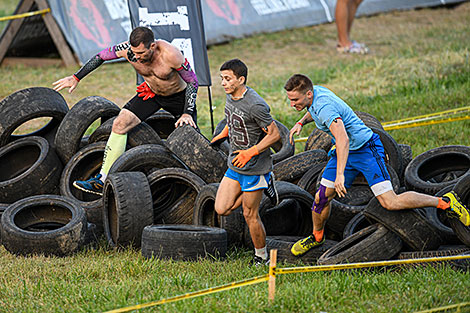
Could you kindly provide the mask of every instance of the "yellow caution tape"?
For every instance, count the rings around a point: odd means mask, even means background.
[[[277,268],[275,273],[280,275],[284,274],[299,273],[312,272],[329,271],[336,270],[353,269],[371,267],[397,265],[417,263],[432,262],[453,260],[468,259],[470,258],[470,255],[459,255],[455,256],[442,257],[428,258],[409,259],[399,260],[394,260],[374,262],[365,262],[344,264],[326,265],[310,266],[304,267],[282,268]]]
[[[0,21],[4,21],[9,20],[18,19],[32,16],[37,15],[45,14],[51,11],[50,8],[49,8],[41,10],[14,15],[2,17],[0,17]]]
[[[269,280],[269,275],[274,276],[277,274],[286,274],[310,272],[329,271],[336,270],[353,269],[369,267],[385,266],[406,264],[443,261],[466,259],[470,259],[470,255],[460,255],[456,256],[412,259],[398,260],[371,262],[366,262],[345,264],[327,265],[287,268],[282,268],[270,267],[268,274],[240,281],[189,293],[169,298],[137,305],[111,310],[103,313],[109,313],[128,312],[134,310],[140,309],[181,300],[219,292],[241,287],[264,282]]]
[[[420,311],[419,312],[417,311],[414,313],[430,313],[437,312],[446,311],[450,309],[459,309],[457,312],[461,312],[460,311],[460,308],[468,306],[470,306],[470,302],[466,302],[462,303],[453,305],[445,306],[428,310]]]
[[[184,294],[179,296],[146,303],[127,307],[104,312],[107,313],[128,312],[134,310],[145,308],[162,304],[200,296],[219,292],[232,289],[268,281],[268,274],[256,277],[237,282],[232,283],[220,286]]]
[[[466,106],[461,108],[448,110],[430,114],[423,115],[392,121],[382,123],[384,130],[394,130],[399,129],[416,127],[451,122],[470,119],[470,106]],[[295,142],[306,142],[308,139],[308,137],[304,137],[296,139],[295,138]]]

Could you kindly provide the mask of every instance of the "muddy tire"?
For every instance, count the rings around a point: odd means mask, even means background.
[[[176,118],[170,113],[162,109],[161,109],[146,119],[145,122],[158,134],[161,139],[166,139],[175,129]]]
[[[145,122],[141,122],[127,133],[127,149],[141,145],[148,144],[156,144],[163,145],[163,142],[156,132],[147,124]],[[112,126],[115,119],[115,117],[109,119],[98,127],[90,136],[89,143],[93,143],[101,141],[107,142],[112,130]]]
[[[49,142],[44,138],[36,136],[21,138],[0,148],[0,202],[5,203],[12,203],[18,200],[29,196],[43,194],[55,194],[59,192],[57,188],[63,166],[55,152],[50,146]]]
[[[86,131],[93,122],[98,119],[101,119],[101,123],[103,123],[110,118],[118,115],[120,110],[118,106],[112,102],[102,97],[96,96],[89,96],[76,103],[64,117],[57,131],[54,142],[55,144],[56,151],[63,163],[66,164],[69,160],[79,149],[82,138]]]
[[[105,235],[109,244],[114,247],[125,247],[131,245],[135,247],[140,247],[144,227],[153,224],[153,217],[152,198],[149,184],[145,174],[138,172],[125,172],[110,174],[106,179],[103,190],[103,222]]]
[[[346,225],[344,228],[343,233],[343,239],[345,239],[350,236],[359,231],[371,225],[370,221],[367,220],[367,219],[362,212],[360,212],[357,214],[352,218],[350,220]]]
[[[227,168],[227,156],[218,149],[211,146],[209,140],[191,126],[186,125],[177,128],[167,139],[166,145],[169,149],[173,153],[186,164],[188,168],[200,177],[207,183],[218,183],[223,177]]]
[[[372,127],[384,130],[382,125],[380,121],[374,116],[368,113],[359,111],[354,111],[355,114],[363,121],[366,126],[371,127]]]
[[[437,250],[427,251],[423,251],[403,252],[399,253],[397,258],[400,260],[411,259],[427,258],[431,258],[451,256],[462,255],[466,255],[470,254],[470,250],[468,247],[461,245],[455,245],[453,246],[442,246]],[[445,265],[448,265],[457,270],[468,271],[470,268],[470,259],[461,259],[459,260],[442,261],[432,262],[428,262],[400,265],[403,267],[420,267],[429,266],[439,268]]]
[[[161,145],[153,144],[147,144],[145,145],[141,145],[130,149],[124,152],[113,164],[110,169],[109,173],[124,172],[135,171],[142,172],[148,176],[154,170],[172,167],[186,168],[186,165],[165,147]]]
[[[298,236],[267,236],[266,241],[266,245],[268,250],[274,249],[278,249],[277,256],[277,261],[282,262],[294,264],[298,263],[309,264],[313,265],[317,263],[318,258],[322,255],[328,250],[337,244],[338,242],[326,239],[323,244],[317,247],[310,250],[304,254],[298,257],[292,255],[291,250],[294,243],[303,238]]]
[[[308,150],[292,156],[284,160],[277,163],[273,166],[273,171],[277,180],[282,181],[287,181],[292,183],[296,183],[305,173],[308,169],[320,163],[324,163],[327,159],[327,155],[325,151],[321,150]]]
[[[305,151],[317,149],[321,149],[327,152],[330,150],[333,145],[331,136],[327,133],[322,131],[317,128],[314,128],[307,140],[305,147]]]
[[[74,201],[60,196],[52,195],[40,195],[22,199],[10,205],[7,210],[3,213],[1,221],[2,227],[2,242],[5,248],[13,254],[22,255],[42,254],[47,255],[65,256],[70,255],[77,251],[83,244],[87,226],[86,216],[84,210]]]
[[[395,256],[402,248],[402,242],[398,236],[382,225],[378,224],[374,224],[365,228],[343,240],[323,254],[318,260],[318,264],[322,265],[333,264],[337,264],[374,261],[384,260],[388,260]]]
[[[215,211],[215,201],[219,184],[220,183],[212,183],[203,186],[199,192],[196,198],[194,206],[193,219],[194,225],[208,226],[213,227],[220,227],[220,220],[218,215]]]
[[[3,113],[0,116],[0,147],[5,145],[11,141],[30,136],[38,136],[46,138],[52,147],[53,146],[56,132],[61,122],[69,110],[67,103],[61,94],[49,88],[41,87],[33,87],[18,91],[4,98],[0,103],[0,109]],[[47,117],[51,118],[49,122],[41,128],[31,133],[22,135],[13,135],[13,132],[21,125],[26,122],[41,117]]]
[[[389,229],[397,234],[412,250],[419,251],[430,250],[437,249],[443,242],[443,240],[435,227],[426,219],[425,215],[414,209],[395,211],[391,211],[387,210],[381,206],[378,200],[374,197],[366,207],[363,213],[370,220],[376,221],[382,224]]]
[[[188,225],[152,225],[144,228],[142,236],[142,255],[146,258],[157,258],[178,260],[195,261],[201,258],[225,257],[227,249],[227,235],[224,229],[204,226]]]
[[[97,142],[89,145],[79,150],[69,161],[65,166],[60,181],[60,193],[61,195],[72,199],[78,202],[79,204],[85,211],[89,222],[96,224],[98,234],[103,234],[103,212],[102,214],[103,205],[101,196],[81,191],[73,186],[73,182],[77,180],[86,180],[98,174],[101,168],[106,142]]]
[[[432,195],[434,195],[442,189],[447,186],[455,185],[460,178],[466,174],[470,173],[470,147],[462,146],[444,146],[432,149],[421,154],[414,158],[408,165],[405,171],[405,184],[408,190],[412,190]]]
[[[198,176],[188,170],[177,168],[166,168],[152,172],[148,177],[153,200],[154,220],[154,224],[193,224],[193,217],[195,200],[198,194],[206,183]]]
[[[391,166],[395,171],[397,173],[402,173],[403,166],[403,162],[402,158],[401,151],[398,147],[398,145],[394,138],[387,132],[379,128],[371,127],[371,130],[379,136],[381,141],[384,148],[385,156],[385,162]]]

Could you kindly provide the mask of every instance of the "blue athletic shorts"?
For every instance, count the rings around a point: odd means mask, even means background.
[[[384,161],[385,155],[383,146],[378,135],[374,133],[372,137],[362,147],[357,150],[350,150],[344,173],[345,177],[345,187],[349,188],[358,174],[362,173],[366,179],[375,196],[377,196],[393,189],[387,169]],[[337,159],[336,150],[332,150],[329,154],[331,156],[322,175],[321,184],[329,188],[334,188],[334,182],[336,178]]]
[[[229,168],[226,172],[224,176],[232,179],[238,181],[240,185],[243,192],[255,191],[261,189],[267,189],[270,177],[270,173],[262,175],[247,175],[238,173]]]

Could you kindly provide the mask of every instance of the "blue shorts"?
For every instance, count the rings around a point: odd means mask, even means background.
[[[384,161],[385,155],[383,146],[378,135],[374,133],[372,137],[362,147],[357,150],[350,150],[346,165],[344,174],[345,178],[345,187],[349,188],[358,174],[362,173],[366,179],[375,196],[377,196],[393,189],[387,169]],[[321,184],[329,188],[334,188],[334,182],[336,178],[337,159],[336,150],[332,150],[329,154],[331,157],[327,164],[322,176]]]
[[[242,191],[245,192],[255,191],[261,189],[267,189],[270,178],[270,173],[262,175],[247,175],[238,173],[229,168],[226,172],[224,176],[225,176],[239,182]]]

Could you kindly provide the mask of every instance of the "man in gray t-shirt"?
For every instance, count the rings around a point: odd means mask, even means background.
[[[263,99],[252,89],[246,86],[247,68],[243,62],[237,59],[233,59],[224,63],[220,68],[223,87],[227,96],[225,110],[227,125],[221,133],[213,138],[211,144],[216,144],[228,137],[230,144],[230,153],[228,159],[228,169],[219,186],[215,202],[215,210],[220,215],[228,215],[235,209],[242,205],[244,216],[248,226],[255,249],[253,265],[266,264],[269,260],[266,247],[266,233],[259,215],[259,206],[264,190],[273,203],[277,205],[278,197],[274,187],[274,177],[272,173],[272,163],[270,146],[280,139],[279,130],[269,112],[269,107]]]

